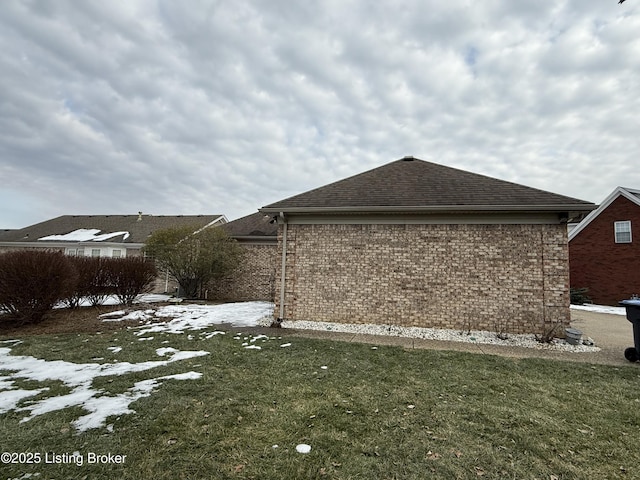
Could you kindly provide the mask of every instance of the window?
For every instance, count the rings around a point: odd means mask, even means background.
[[[80,247],[77,251],[77,256],[82,256],[86,255],[84,253],[84,249],[80,249]]]
[[[119,249],[113,249],[112,252],[112,257],[115,258],[121,258],[121,250]]]
[[[92,249],[91,252],[91,256],[94,257],[100,257],[101,253],[101,250],[99,249]]]
[[[619,221],[614,223],[615,239],[615,243],[632,243],[631,226],[631,221]]]
[[[77,249],[73,248],[67,248],[66,250],[66,254],[70,256],[76,256],[77,254]]]

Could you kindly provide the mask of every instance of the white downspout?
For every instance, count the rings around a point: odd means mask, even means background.
[[[283,222],[282,254],[281,267],[281,279],[280,294],[279,317],[280,321],[284,320],[284,312],[285,290],[286,259],[287,241],[287,221],[285,217],[283,212],[280,212],[279,215]]]

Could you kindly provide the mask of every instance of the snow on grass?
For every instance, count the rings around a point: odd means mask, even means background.
[[[268,324],[273,311],[273,304],[269,302],[241,302],[216,305],[205,305],[195,304],[163,306],[153,310],[125,312],[119,310],[120,318],[116,318],[115,312],[111,312],[103,321],[137,320],[142,321],[156,320],[156,322],[142,327],[135,335],[144,335],[149,333],[164,332],[180,334],[188,330],[202,330],[214,325],[225,324],[234,327],[253,327]]]
[[[311,446],[307,444],[299,444],[296,446],[296,450],[297,452],[302,454],[306,454],[310,453],[311,449]]]
[[[3,371],[13,372],[8,376],[1,377],[0,390],[0,414],[13,410],[30,412],[20,422],[25,422],[39,415],[79,405],[90,413],[72,422],[78,431],[104,426],[107,416],[132,413],[128,406],[138,399],[149,395],[163,380],[172,379],[182,380],[199,378],[200,374],[196,372],[162,377],[135,383],[132,388],[122,394],[110,395],[103,391],[91,387],[93,380],[98,377],[113,376],[149,370],[182,360],[207,355],[208,351],[183,351],[167,348],[156,351],[159,356],[170,355],[166,360],[135,363],[124,362],[103,364],[95,363],[77,364],[60,360],[48,361],[29,356],[10,355],[11,348],[0,347],[0,364]],[[17,406],[21,401],[47,391],[47,388],[28,390],[16,388],[15,383],[18,378],[40,382],[59,381],[71,389],[70,393],[41,399],[19,408]]]
[[[91,413],[82,416],[72,422],[73,426],[80,432],[90,429],[97,428],[105,425],[106,419],[110,416],[121,415],[135,413],[134,410],[129,409],[129,405],[138,399],[150,396],[153,391],[160,385],[162,380],[192,380],[201,378],[203,374],[195,372],[188,372],[180,374],[169,375],[137,382],[125,393],[113,396],[93,396],[82,402],[83,408]]]

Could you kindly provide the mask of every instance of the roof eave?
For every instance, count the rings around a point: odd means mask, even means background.
[[[264,213],[309,214],[354,213],[431,213],[454,212],[562,212],[591,211],[598,207],[594,204],[557,204],[553,205],[448,205],[426,206],[369,206],[347,207],[265,207],[258,210]]]

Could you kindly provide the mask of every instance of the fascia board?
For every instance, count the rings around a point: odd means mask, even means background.
[[[282,208],[264,207],[258,210],[264,213],[277,213],[282,212],[286,214],[292,214],[307,213],[311,214],[334,213],[426,213],[435,212],[433,213],[451,212],[555,212],[578,211],[589,211],[594,209],[597,205],[589,204],[562,204],[560,205],[482,205],[478,206],[462,205],[424,206],[402,206],[348,207],[298,207]]]

